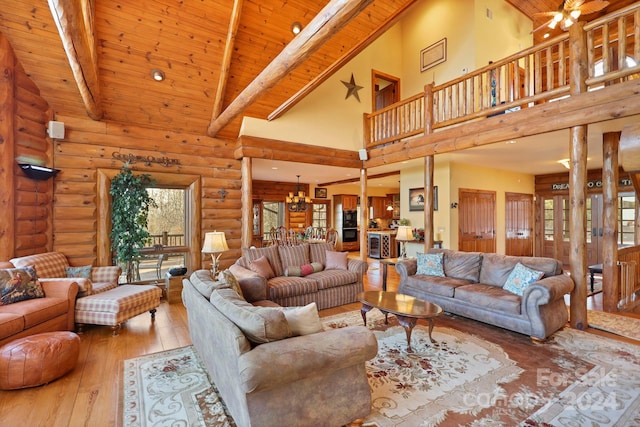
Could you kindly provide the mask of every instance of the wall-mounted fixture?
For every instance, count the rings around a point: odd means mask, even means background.
[[[570,169],[570,159],[561,159],[563,160],[559,160],[558,163],[562,164],[566,169]]]
[[[165,74],[162,70],[158,69],[154,69],[151,71],[151,75],[154,80],[160,82],[164,80],[165,78]]]
[[[454,209],[458,207],[458,203],[456,202],[452,202],[451,204],[451,208]]]
[[[47,127],[47,133],[51,139],[63,139],[65,132],[64,122],[54,121],[49,121]]]
[[[292,24],[291,29],[292,33],[295,35],[299,34],[303,28],[301,23],[296,21]]]
[[[365,161],[363,160],[368,160],[368,154],[366,149],[359,149],[358,154],[359,152],[359,159]]]
[[[229,193],[223,188],[217,192],[221,195],[221,201],[224,202],[227,194]]]
[[[22,170],[28,178],[40,181],[49,179],[55,176],[59,171],[58,169],[54,169],[42,166],[24,163],[19,163],[19,165]]]
[[[300,183],[299,181],[300,175],[297,175],[298,181],[296,190],[296,194],[290,192],[286,199],[287,207],[290,212],[302,212],[307,211],[310,205],[311,201],[310,197],[307,197],[304,192],[300,190]]]

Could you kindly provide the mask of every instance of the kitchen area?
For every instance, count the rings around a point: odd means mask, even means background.
[[[365,207],[369,209],[369,222],[367,226],[367,243],[368,257],[379,259],[399,257],[399,249],[396,240],[396,233],[400,223],[400,195],[396,193],[383,196],[369,196]],[[358,222],[359,214],[362,205],[358,196],[354,195],[339,194],[334,196],[335,226],[339,233],[343,251],[356,251],[360,249],[359,236],[359,226]]]

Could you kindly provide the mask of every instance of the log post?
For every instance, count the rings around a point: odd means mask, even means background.
[[[569,257],[571,276],[575,285],[571,293],[570,304],[570,326],[584,331],[588,326],[586,302],[587,296],[587,282],[586,277],[587,267],[586,244],[586,222],[587,142],[587,125],[579,125],[570,128],[570,165],[569,188],[570,210],[569,226],[570,236],[570,253]],[[578,22],[570,27],[570,95],[577,95],[586,91],[587,63],[586,36],[584,30],[584,23]]]
[[[603,226],[604,230],[603,237],[603,307],[605,311],[612,312],[617,311],[617,302],[619,298],[619,270],[617,265],[618,255],[618,194],[619,172],[618,157],[620,137],[620,132],[608,132],[603,135],[603,169],[602,173],[603,189]]]
[[[434,243],[434,226],[433,222],[434,212],[434,155],[425,156],[425,178],[424,183],[425,193],[424,216],[424,225],[425,229],[424,240],[424,248],[425,254],[428,249],[433,247]]]
[[[3,209],[3,218],[0,222],[0,260],[7,260],[13,258],[15,245],[15,173],[14,114],[15,103],[14,90],[14,57],[12,49],[7,39],[0,33],[0,183],[0,205]]]
[[[367,232],[369,220],[368,215],[369,215],[367,191],[367,170],[361,167],[360,172],[360,228],[359,232],[360,246],[360,260],[366,261],[368,254],[368,236]]]
[[[252,159],[248,157],[243,157],[241,166],[242,176],[242,191],[241,196],[242,200],[241,217],[242,230],[241,235],[241,248],[249,248],[252,243],[252,209],[253,205],[252,196]]]

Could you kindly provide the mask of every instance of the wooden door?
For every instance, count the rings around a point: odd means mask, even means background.
[[[459,240],[458,244],[459,250],[466,251],[474,251],[491,253],[496,251],[496,239],[495,235],[496,219],[496,192],[490,191],[467,189],[459,189]]]
[[[505,193],[506,225],[506,247],[505,251],[506,255],[523,256],[533,256],[533,195],[529,194],[513,193]]]
[[[372,101],[373,107],[373,112],[400,101],[400,79],[396,77],[376,70],[372,70],[372,81],[373,97]]]

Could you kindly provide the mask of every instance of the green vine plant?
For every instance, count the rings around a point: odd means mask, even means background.
[[[110,192],[112,199],[111,219],[112,227],[110,236],[111,240],[111,249],[115,255],[114,262],[119,265],[123,265],[126,275],[127,284],[133,282],[136,275],[136,266],[140,259],[140,251],[150,239],[150,235],[147,229],[149,208],[157,206],[155,202],[146,191],[147,187],[153,186],[155,182],[148,174],[134,175],[130,168],[128,163],[124,163],[120,173],[111,180]]]

